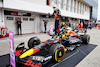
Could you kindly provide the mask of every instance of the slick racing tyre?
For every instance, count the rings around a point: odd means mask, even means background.
[[[65,53],[65,49],[63,45],[59,44],[55,44],[51,46],[50,49],[50,53],[52,56],[54,61],[59,62],[64,58]]]
[[[83,35],[82,39],[83,43],[84,44],[88,44],[90,40],[90,36],[88,35]]]
[[[28,47],[31,48],[32,48],[40,44],[41,42],[39,38],[37,37],[33,37],[29,39],[28,43]]]

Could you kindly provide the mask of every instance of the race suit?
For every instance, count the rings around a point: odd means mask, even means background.
[[[61,20],[61,13],[59,9],[55,9],[53,13],[53,17],[55,18],[55,35],[59,35],[59,31]]]

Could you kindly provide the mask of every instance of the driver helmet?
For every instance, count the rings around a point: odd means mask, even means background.
[[[65,24],[65,22],[62,22],[63,27]]]
[[[58,9],[58,7],[55,3],[55,5],[53,5],[53,9]]]

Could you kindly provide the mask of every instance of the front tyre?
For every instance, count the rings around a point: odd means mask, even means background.
[[[50,49],[50,53],[52,56],[54,61],[59,62],[64,58],[65,53],[65,49],[63,45],[59,44],[55,44],[51,46]]]
[[[37,37],[33,37],[29,39],[28,43],[28,47],[31,48],[32,48],[40,44],[41,42],[39,38]]]
[[[90,36],[88,35],[83,35],[82,40],[83,44],[88,44],[90,40]]]

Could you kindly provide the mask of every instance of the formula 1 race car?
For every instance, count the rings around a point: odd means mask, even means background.
[[[65,32],[67,33],[59,36],[56,36],[58,35],[52,36],[52,38],[45,41],[46,42],[41,42],[39,38],[37,37],[33,37],[29,39],[28,44],[29,49],[25,48],[25,47],[24,43],[19,44],[16,49],[15,54],[16,58],[16,62],[17,62],[26,66],[36,67],[40,67],[46,64],[51,60],[54,60],[56,62],[61,62],[59,61],[63,60],[65,53],[65,52],[69,50],[72,51],[78,46],[83,43],[84,44],[88,44],[90,40],[90,36],[88,35],[79,35],[72,31],[68,30]]]
[[[62,26],[60,28],[60,34],[64,34],[66,30],[67,32],[67,30],[74,31],[76,33],[80,32],[79,29],[73,29],[70,27],[66,25]],[[49,33],[50,37],[51,36],[55,35],[53,27],[51,27]],[[85,30],[84,33],[86,32]]]

